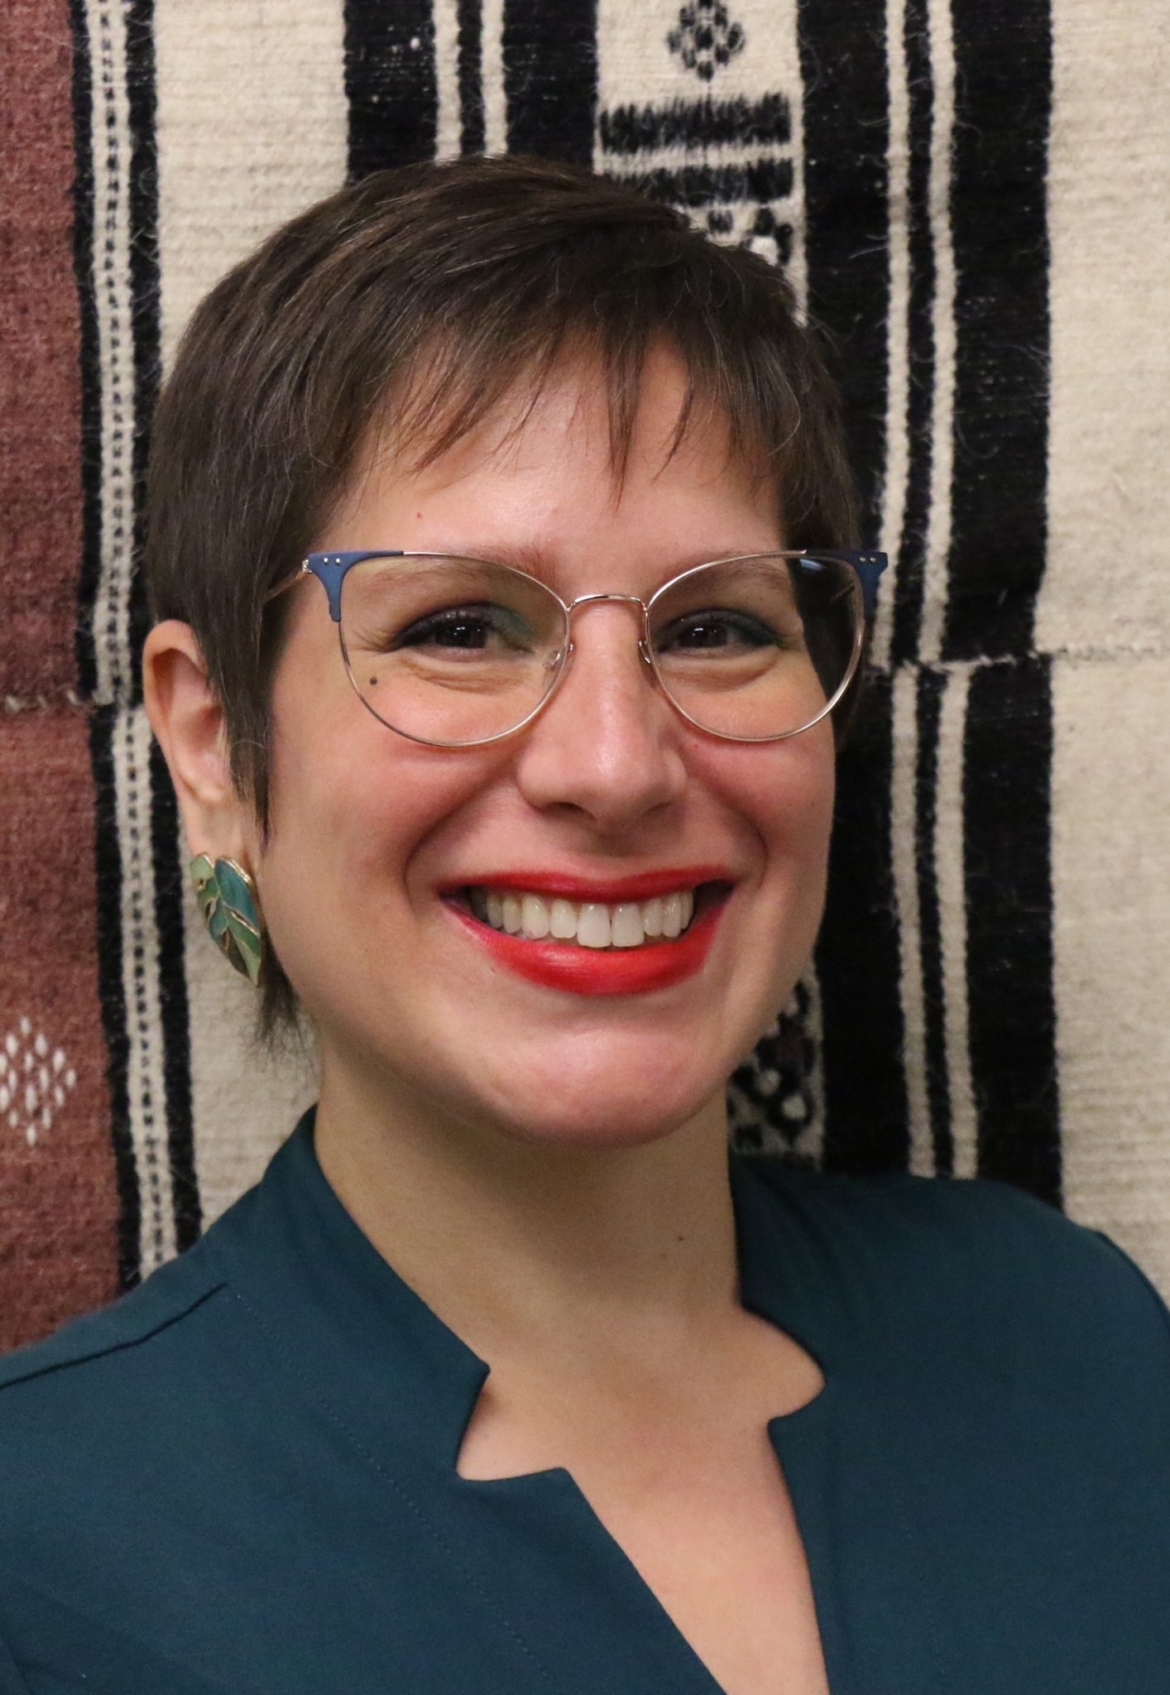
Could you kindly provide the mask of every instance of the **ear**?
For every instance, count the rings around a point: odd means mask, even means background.
[[[155,626],[146,639],[143,662],[145,711],[164,754],[177,795],[190,853],[230,857],[251,868],[256,864],[257,832],[252,812],[232,782],[224,711],[212,688],[194,630],[186,623],[169,619]]]

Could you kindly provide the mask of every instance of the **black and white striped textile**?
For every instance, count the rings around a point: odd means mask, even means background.
[[[461,151],[524,151],[589,163],[678,205],[722,239],[748,243],[788,270],[802,304],[835,341],[871,539],[897,562],[882,592],[869,710],[843,760],[828,912],[814,965],[785,1016],[731,1085],[735,1135],[836,1169],[995,1176],[1020,1184],[1112,1234],[1170,1292],[1170,1151],[1162,1104],[1170,1088],[1170,829],[1170,599],[1163,489],[1169,430],[1166,34],[1153,41],[1148,8],[1076,0],[507,0],[302,0],[283,8],[232,0],[72,0],[86,494],[78,668],[92,717],[100,905],[100,990],[119,1188],[121,1278],[130,1282],[179,1250],[253,1178],[313,1087],[303,1067],[249,1056],[249,994],[208,945],[183,882],[174,803],[143,717],[134,666],[145,615],[134,566],[139,490],[153,396],[190,309],[223,271],[277,224],[355,173]]]

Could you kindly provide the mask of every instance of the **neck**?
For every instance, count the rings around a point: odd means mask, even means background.
[[[668,1382],[701,1347],[710,1346],[739,1316],[734,1216],[727,1170],[727,1125],[722,1093],[679,1128],[650,1142],[586,1147],[512,1136],[497,1126],[460,1120],[406,1093],[363,1086],[324,1060],[316,1126],[316,1153],[325,1176],[352,1217],[381,1254],[451,1330],[491,1365],[512,1361],[619,1387],[638,1381]]]

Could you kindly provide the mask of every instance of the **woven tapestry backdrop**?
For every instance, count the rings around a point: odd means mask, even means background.
[[[1170,600],[1165,579],[1170,145],[1165,31],[1150,38],[1148,8],[1080,0],[642,0],[306,0],[281,8],[239,0],[10,0],[0,21],[5,77],[0,325],[4,339],[0,659],[0,1345],[27,1340],[115,1294],[185,1247],[257,1174],[313,1088],[306,1064],[265,1062],[249,1051],[250,993],[210,948],[185,885],[174,799],[141,709],[137,664],[145,613],[135,562],[152,401],[183,324],[203,291],[274,226],[348,178],[385,165],[467,151],[524,151],[593,164],[681,207],[721,239],[746,242],[787,268],[801,302],[835,337],[871,540],[892,555],[875,634],[876,676],[860,733],[843,758],[829,907],[813,969],[730,1093],[735,1136],[840,1170],[997,1176],[1112,1234],[1170,1295],[1170,1161],[1161,1103],[1170,1090],[1170,840],[1163,797],[1170,783]]]

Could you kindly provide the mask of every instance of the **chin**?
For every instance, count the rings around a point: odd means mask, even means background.
[[[648,1066],[643,1052],[641,1064],[559,1064],[550,1074],[539,1068],[527,1073],[523,1067],[512,1067],[507,1086],[498,1088],[493,1116],[509,1137],[529,1144],[596,1149],[642,1146],[667,1137],[715,1105],[721,1114],[727,1073],[722,1066],[698,1067],[676,1054],[674,1065]]]

